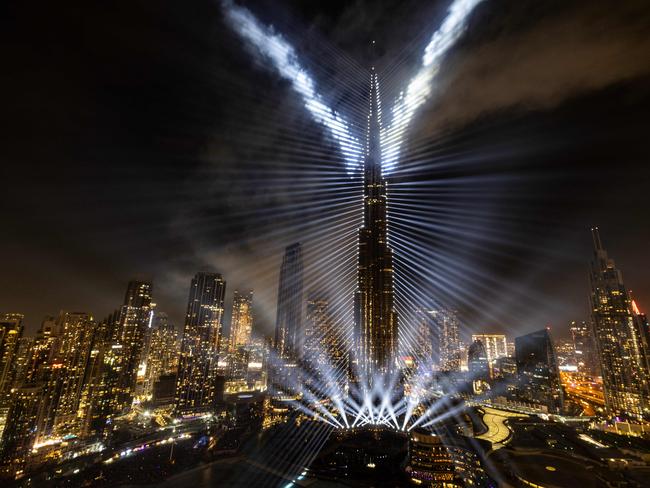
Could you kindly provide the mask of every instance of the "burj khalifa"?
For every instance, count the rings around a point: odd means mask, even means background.
[[[371,74],[370,98],[364,166],[364,190],[363,197],[364,219],[363,225],[359,230],[358,269],[358,283],[355,295],[355,320],[354,329],[355,347],[353,353],[353,360],[356,365],[356,371],[352,374],[358,380],[364,378],[371,385],[376,378],[388,375],[395,370],[398,341],[398,321],[394,307],[393,260],[392,251],[388,244],[387,233],[387,204],[386,183],[382,173],[380,136],[381,138],[381,107],[377,73],[373,67]]]

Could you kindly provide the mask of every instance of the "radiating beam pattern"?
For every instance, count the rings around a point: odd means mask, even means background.
[[[424,52],[419,70],[409,83],[405,91],[401,92],[392,109],[392,119],[389,125],[382,129],[382,167],[384,175],[389,174],[397,164],[406,132],[417,108],[421,106],[428,98],[432,91],[432,83],[439,69],[444,56],[460,37],[466,26],[468,17],[474,9],[482,0],[455,0],[449,8],[447,15],[439,29],[434,33]]]
[[[331,428],[344,429],[375,425],[406,431],[418,426],[432,426],[445,418],[459,414],[464,408],[462,404],[450,405],[447,393],[455,393],[455,387],[433,376],[430,362],[422,361],[404,384],[396,374],[373,378],[365,378],[363,370],[353,372],[359,382],[348,382],[348,368],[322,361],[328,351],[312,351],[313,357],[304,357],[288,365],[283,358],[272,358],[273,370],[296,372],[285,375],[271,387],[275,396],[289,398],[298,411],[320,420]],[[300,62],[293,46],[271,26],[262,25],[250,11],[227,0],[222,0],[226,20],[245,41],[252,53],[268,63],[283,78],[289,81],[293,90],[301,97],[305,107],[315,121],[325,127],[338,146],[349,174],[359,170],[365,154],[360,131],[340,114],[328,106],[317,90],[314,79]],[[380,126],[380,139],[382,172],[385,176],[395,169],[402,153],[405,136],[416,110],[430,97],[434,81],[444,57],[464,32],[470,14],[482,0],[453,0],[439,29],[434,33],[425,49],[419,69],[392,105],[390,124]],[[418,321],[419,300],[414,294],[423,267],[421,257],[413,256],[409,252],[412,236],[400,219],[400,198],[396,198],[397,212],[391,219],[391,230],[403,230],[388,238],[409,267],[399,270],[398,278],[410,286],[397,286],[397,297],[402,313],[400,332],[402,348],[408,350],[419,341],[414,329]],[[351,210],[347,213],[342,213],[337,227],[323,228],[309,237],[322,244],[325,232],[331,235],[327,247],[333,251],[345,241],[347,250],[353,251],[359,213],[351,202],[338,202]],[[332,314],[342,337],[341,342],[350,344],[350,324],[352,319],[349,307],[355,284],[348,276],[330,297],[334,309]],[[328,267],[326,262],[316,261],[307,280],[317,284],[323,269]],[[330,269],[331,273],[350,274],[351,266],[347,269]],[[359,115],[356,106],[350,106],[348,116]],[[350,265],[349,261],[343,259],[340,265]],[[332,239],[332,230],[339,237]]]
[[[272,64],[280,76],[290,81],[294,90],[302,97],[305,107],[317,122],[326,127],[333,138],[338,144],[341,153],[350,172],[358,168],[363,152],[363,148],[358,138],[352,135],[350,124],[339,113],[328,107],[316,90],[314,80],[299,62],[294,48],[280,34],[276,33],[272,26],[263,26],[248,9],[237,5],[228,0],[224,0],[222,4],[227,19],[240,36],[248,42],[248,46]]]

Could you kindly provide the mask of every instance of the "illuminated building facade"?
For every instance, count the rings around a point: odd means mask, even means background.
[[[412,345],[413,351],[413,356],[416,362],[416,368],[423,364],[426,370],[432,370],[439,363],[440,342],[439,331],[436,322],[430,312],[426,310],[420,310],[417,315],[418,317],[418,326],[415,344]]]
[[[90,356],[94,323],[93,317],[86,313],[70,312],[61,312],[57,320],[58,324],[59,336],[58,344],[52,359],[52,374],[50,380],[50,390],[55,396],[54,420],[53,424],[55,432],[60,435],[79,434],[79,408]]]
[[[234,293],[230,335],[230,341],[231,349],[234,350],[238,347],[248,345],[251,337],[253,322],[252,308],[253,292],[251,289],[248,293],[242,293],[237,290]]]
[[[460,339],[460,324],[456,312],[451,310],[433,310],[429,312],[433,318],[439,331],[440,337],[440,369],[443,371],[459,371],[461,368],[463,349],[462,343]]]
[[[552,413],[561,413],[564,406],[564,395],[560,379],[558,364],[552,340],[548,329],[543,329],[515,338],[515,345],[516,360],[519,384],[518,393],[522,400],[544,406]]]
[[[322,298],[312,297],[307,303],[307,320],[305,344],[305,361],[316,376],[327,384],[334,383],[341,385],[345,380],[348,369],[348,355],[343,340],[338,331],[328,310],[329,302]],[[323,377],[323,371],[331,372],[332,377]]]
[[[506,336],[502,334],[474,334],[471,336],[473,342],[479,340],[485,348],[488,361],[492,364],[497,358],[508,356],[508,350]]]
[[[2,402],[8,394],[14,383],[16,371],[16,362],[20,340],[23,333],[23,315],[16,313],[8,313],[0,315],[0,402]]]
[[[570,324],[570,329],[572,340],[574,354],[578,371],[579,372],[586,375],[595,375],[598,370],[598,366],[596,356],[596,349],[590,325],[585,321],[578,322],[573,320]]]
[[[622,275],[602,245],[598,229],[594,228],[592,232],[594,247],[594,257],[591,263],[590,279],[591,289],[592,326],[600,364],[607,412],[611,415],[622,415],[640,419],[650,415],[650,401],[648,369],[648,348],[647,337],[632,309],[632,300],[623,282]]]
[[[283,359],[295,359],[301,357],[304,343],[303,284],[303,268],[302,247],[300,243],[294,243],[286,248],[282,263],[279,280],[277,313],[274,346],[279,357]]]
[[[183,333],[176,391],[176,413],[187,414],[209,411],[213,408],[217,398],[217,364],[221,337],[226,283],[219,274],[202,272],[196,274],[191,283],[185,325]]]
[[[102,333],[103,358],[105,370],[101,373],[105,376],[105,392],[107,396],[107,406],[111,416],[126,412],[130,408],[136,392],[137,376],[148,330],[153,316],[152,291],[152,283],[131,280],[128,285],[123,306],[111,316],[105,322],[99,329]]]
[[[405,470],[412,482],[418,485],[438,488],[476,486],[486,486],[487,477],[479,457],[469,444],[461,438],[442,437],[423,429],[416,429],[409,435],[408,452],[408,462]]]
[[[178,366],[178,360],[180,352],[180,342],[178,332],[174,325],[169,322],[167,313],[154,311],[153,318],[148,334],[146,352],[143,356],[141,363],[141,371],[143,378],[142,395],[147,398],[153,394],[153,387],[161,375],[168,375],[176,373]]]
[[[377,75],[373,68],[371,76],[370,101],[368,120],[368,130],[364,168],[364,190],[363,199],[364,217],[363,226],[359,231],[358,272],[358,283],[355,298],[355,361],[360,372],[371,381],[375,372],[386,373],[393,371],[397,357],[398,337],[397,315],[394,309],[393,258],[391,249],[388,244],[387,227],[387,205],[386,182],[382,174],[380,138],[381,123],[380,100]]]
[[[37,437],[39,420],[42,416],[43,407],[42,402],[43,393],[41,385],[30,385],[17,388],[13,396],[9,411],[7,424],[2,434],[0,445],[0,459],[2,463],[2,473],[14,477],[22,472]]]

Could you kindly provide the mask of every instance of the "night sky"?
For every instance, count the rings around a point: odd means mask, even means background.
[[[267,333],[274,324],[277,277],[284,246],[300,239],[313,272],[307,284],[334,294],[354,281],[354,257],[339,268],[321,260],[320,239],[334,239],[337,197],[359,194],[358,180],[347,176],[334,144],[306,112],[290,86],[249,51],[224,20],[219,1],[14,2],[1,6],[2,190],[0,249],[0,312],[24,312],[29,332],[35,331],[44,316],[66,310],[87,311],[101,319],[120,305],[128,279],[153,279],[155,302],[181,325],[191,276],[199,270],[221,271],[228,284],[228,302],[237,286],[255,289],[256,328]],[[412,216],[412,233],[430,259],[422,262],[413,285],[425,303],[440,301],[459,310],[468,329],[519,334],[550,324],[561,333],[569,320],[587,319],[590,226],[599,225],[603,241],[643,311],[650,309],[648,185],[650,181],[650,9],[646,1],[582,2],[523,0],[485,0],[472,15],[467,32],[445,59],[431,98],[421,107],[409,134],[407,157],[388,181],[403,196],[401,216]],[[388,106],[413,73],[423,49],[445,13],[449,2],[292,2],[270,1],[245,3],[264,24],[271,24],[293,44],[327,100],[344,114],[351,104],[364,103],[369,40],[378,41],[377,69],[385,81],[384,104]],[[417,220],[420,211],[436,217],[439,227],[427,227]],[[354,245],[354,221],[347,220],[345,243]]]

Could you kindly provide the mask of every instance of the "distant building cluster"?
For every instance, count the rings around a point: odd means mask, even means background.
[[[101,321],[86,313],[62,311],[57,317],[45,317],[34,338],[24,335],[24,316],[18,313],[0,314],[0,452],[3,474],[17,478],[41,465],[98,449],[110,442],[118,426],[149,410],[170,419],[212,415],[226,398],[246,398],[259,395],[280,403],[303,397],[305,391],[317,391],[333,397],[346,392],[358,379],[353,371],[357,359],[325,293],[304,290],[302,247],[299,243],[287,247],[280,271],[276,326],[272,339],[259,338],[254,332],[253,290],[236,290],[233,295],[229,337],[223,337],[226,283],[219,273],[198,272],[191,280],[184,326],[177,329],[153,301],[153,284],[141,281],[129,282],[122,305]],[[595,253],[590,272],[592,317],[587,321],[569,323],[570,339],[554,340],[548,327],[510,339],[502,333],[475,333],[465,339],[458,312],[447,308],[418,311],[417,338],[405,357],[395,358],[394,367],[385,362],[393,345],[376,340],[386,348],[376,363],[383,369],[401,368],[405,394],[418,391],[409,382],[418,375],[430,376],[433,389],[497,406],[558,415],[590,415],[639,422],[650,417],[650,343],[648,321],[638,309],[611,259],[603,249],[598,232],[594,230]],[[451,480],[477,461],[465,445],[443,446],[439,438],[414,432],[409,464],[412,477],[424,480],[433,475]],[[427,474],[425,467],[433,463],[448,474]]]

